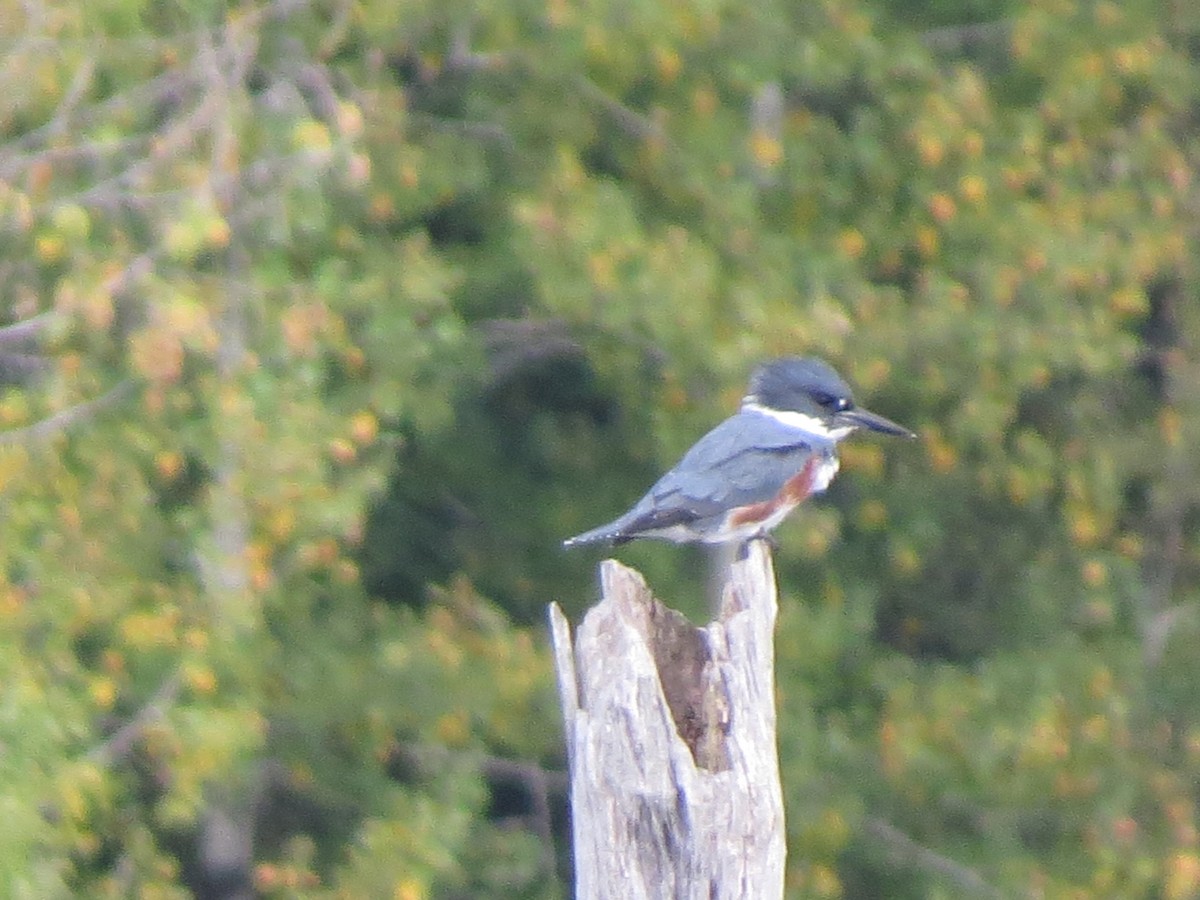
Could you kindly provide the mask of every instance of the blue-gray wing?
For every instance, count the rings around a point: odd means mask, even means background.
[[[777,496],[787,481],[803,469],[813,453],[829,453],[828,444],[755,412],[741,412],[721,423],[697,442],[673,469],[667,472],[630,511],[617,519],[565,541],[566,547],[599,542],[618,543],[643,534],[667,531],[676,526],[703,526],[707,522],[719,521],[731,509],[770,500]]]
[[[767,416],[748,412],[738,414],[726,420],[700,439],[674,468],[668,472],[652,487],[638,507],[641,513],[676,511],[674,515],[701,518],[724,512],[732,508],[773,499],[790,478],[797,474],[815,451],[811,438]]]

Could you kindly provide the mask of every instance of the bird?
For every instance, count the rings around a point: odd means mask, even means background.
[[[739,410],[703,436],[629,511],[613,521],[564,540],[564,548],[596,544],[616,546],[638,538],[656,538],[678,543],[724,544],[764,538],[809,496],[825,491],[838,471],[837,443],[860,429],[896,436],[916,437],[909,429],[857,405],[849,386],[829,364],[819,358],[790,356],[767,361],[754,370]]]

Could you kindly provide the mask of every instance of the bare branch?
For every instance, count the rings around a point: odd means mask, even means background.
[[[118,763],[128,756],[148,725],[162,718],[174,703],[182,687],[181,672],[177,668],[166,679],[143,706],[119,728],[103,741],[88,751],[85,757],[88,761],[107,766]]]
[[[1161,661],[1171,634],[1179,624],[1196,612],[1190,603],[1180,603],[1151,615],[1142,626],[1142,650],[1144,663],[1150,667],[1158,665]]]
[[[519,781],[524,784],[541,790],[548,796],[552,794],[565,794],[569,785],[566,771],[546,768],[530,760],[516,760],[508,758],[489,755],[484,757],[481,763],[481,769],[486,776],[494,778],[503,778]]]
[[[482,53],[471,50],[471,24],[468,20],[454,30],[443,65],[446,71],[471,73],[479,71],[493,70],[508,65],[510,56],[498,52]]]
[[[523,787],[530,799],[532,808],[529,816],[524,818],[529,822],[531,831],[541,840],[542,849],[541,862],[545,871],[553,871],[554,865],[552,812],[549,798],[552,789],[559,794],[565,794],[568,788],[567,774],[560,772],[549,772],[535,763],[488,756],[481,762],[481,771],[488,780],[517,782]]]
[[[176,67],[165,70],[152,78],[106,100],[80,109],[74,101],[60,105],[59,110],[50,121],[9,143],[10,149],[19,152],[37,147],[66,130],[77,131],[89,124],[126,111],[150,109],[175,95],[194,78],[195,68]],[[217,29],[227,36],[235,30],[246,33],[256,32],[259,23],[283,19],[310,5],[311,0],[275,0]],[[45,27],[44,21],[38,21],[35,27],[26,27],[21,43],[5,53],[9,58],[27,51],[27,45],[44,44],[47,52],[52,52],[60,46],[61,38],[39,37],[35,32]],[[138,40],[138,47],[144,54],[166,42]],[[193,39],[198,42],[213,35],[214,28],[196,29]],[[43,4],[30,4],[27,11],[31,17],[42,10]],[[0,154],[0,170],[5,170],[12,162]],[[74,92],[69,89],[67,98]],[[113,42],[111,35],[106,41]]]
[[[57,317],[56,313],[48,311],[23,320],[0,328],[0,348],[27,345],[39,338],[47,326],[51,324]]]
[[[453,760],[473,764],[477,761],[480,773],[488,782],[505,782],[518,784],[530,798],[531,808],[529,815],[518,817],[520,821],[542,840],[544,848],[542,863],[547,871],[554,870],[551,796],[565,797],[569,789],[568,777],[564,771],[547,769],[530,760],[516,760],[487,754],[480,759],[471,753],[456,753],[441,745],[403,744],[397,750],[400,757],[418,773],[423,776]]]
[[[962,895],[978,898],[1003,898],[1004,894],[988,882],[975,870],[940,854],[918,843],[902,831],[884,820],[869,816],[863,823],[864,832],[884,847],[896,864],[918,869],[952,883]]]
[[[167,132],[154,138],[154,146],[151,152],[136,159],[117,174],[97,182],[76,193],[57,198],[46,207],[53,209],[68,204],[77,204],[114,210],[136,205],[136,201],[151,195],[130,190],[142,182],[149,181],[158,169],[173,162],[176,157],[194,145],[203,131],[211,125],[216,111],[210,97],[205,97],[194,110],[182,119],[174,121]]]
[[[131,395],[136,387],[133,379],[126,379],[96,399],[72,406],[26,427],[0,432],[0,447],[42,442],[81,423],[91,420],[99,413]]]
[[[81,110],[68,117],[66,124],[76,131],[91,123],[126,111],[150,108],[160,103],[168,97],[177,94],[187,80],[188,72],[184,70],[170,69],[148,81],[137,85],[104,101]],[[54,136],[58,122],[52,121],[26,133],[8,145],[14,150],[20,153],[43,145]],[[1,165],[6,166],[11,163],[5,158]]]
[[[288,17],[310,5],[311,0],[276,0],[259,10],[262,21],[277,21]]]
[[[614,98],[589,79],[581,76],[574,79],[576,87],[586,100],[606,113],[627,135],[641,140],[652,139],[662,139],[666,137],[662,129],[654,122]]]
[[[350,0],[338,0],[333,10],[329,27],[321,41],[317,54],[318,58],[325,59],[332,55],[336,49],[342,42],[349,31],[353,21],[354,5]]]
[[[329,70],[323,65],[309,64],[297,67],[295,74],[296,84],[310,97],[310,101],[314,106],[319,117],[325,122],[336,125],[340,101],[329,77]]]
[[[493,319],[479,324],[492,372],[492,384],[503,383],[528,366],[555,359],[578,358],[583,355],[582,347],[571,334],[566,323],[562,320],[521,318],[523,319]]]
[[[468,139],[496,145],[509,154],[516,151],[516,142],[508,130],[502,125],[487,122],[450,119],[417,111],[412,111],[406,114],[410,122],[415,125],[419,125],[436,133],[462,136]]]
[[[50,136],[66,133],[69,120],[84,94],[92,84],[95,68],[95,59],[90,57],[85,59],[62,98],[48,126]]]
[[[31,167],[40,164],[57,164],[80,160],[94,164],[110,158],[125,157],[141,151],[151,143],[152,135],[135,135],[129,137],[106,141],[89,141],[69,146],[51,146],[39,151],[21,155],[13,155],[0,161],[0,179],[14,180]]]
[[[1013,27],[1012,22],[1003,21],[976,23],[957,26],[950,26],[932,29],[921,35],[921,42],[929,51],[957,55],[971,55],[988,48],[1006,48],[1008,39]]]
[[[51,364],[47,358],[36,354],[24,353],[0,352],[0,383],[7,383],[22,382],[47,370]]]

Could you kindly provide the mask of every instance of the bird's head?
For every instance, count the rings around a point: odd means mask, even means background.
[[[860,427],[886,434],[909,437],[916,437],[911,431],[888,419],[857,406],[849,386],[831,366],[817,358],[784,357],[762,364],[753,374],[743,406],[772,416],[780,421],[833,441],[840,440]]]

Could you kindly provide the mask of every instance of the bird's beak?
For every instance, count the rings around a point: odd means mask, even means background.
[[[910,438],[916,437],[915,433],[900,425],[884,417],[861,408],[856,407],[837,414],[838,418],[850,426],[865,428],[882,433]]]

